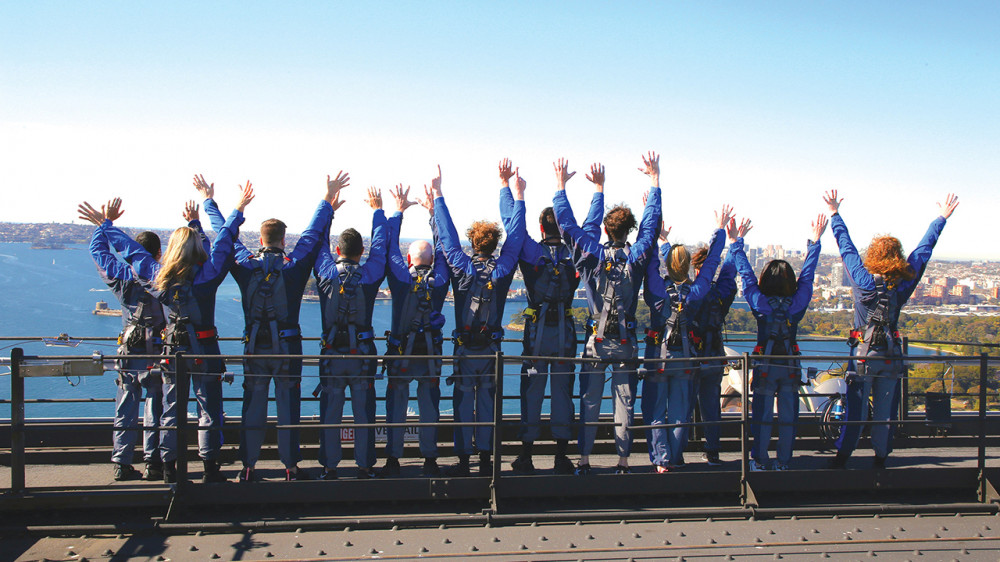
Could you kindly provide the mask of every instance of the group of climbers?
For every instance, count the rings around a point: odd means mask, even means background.
[[[704,461],[720,465],[721,383],[725,368],[722,327],[737,292],[736,274],[758,327],[752,374],[752,470],[785,470],[791,461],[802,372],[795,332],[809,304],[827,216],[821,214],[813,223],[805,262],[798,278],[785,260],[772,260],[756,277],[742,246],[751,221],[737,222],[730,206],[718,212],[709,245],[694,252],[668,241],[669,228],[663,228],[658,154],[650,152],[640,169],[651,181],[640,223],[626,204],[604,209],[605,167],[594,163],[587,177],[596,190],[582,227],[577,223],[564,189],[574,174],[563,158],[554,164],[557,186],[552,205],[539,214],[540,242],[526,231],[524,196],[527,183],[508,159],[499,163],[501,224],[478,220],[466,232],[473,254],[466,254],[442,193],[440,166],[419,204],[428,210],[433,241],[413,241],[404,261],[398,243],[403,213],[415,204],[401,185],[390,191],[397,211],[386,219],[379,190],[369,188],[367,202],[373,211],[371,243],[366,256],[361,234],[351,227],[341,232],[330,249],[332,219],[351,178],[342,172],[327,181],[326,194],[292,251],[285,253],[285,223],[271,218],[260,225],[260,249],[253,253],[238,240],[243,210],[255,197],[248,181],[235,211],[226,220],[214,200],[214,185],[195,175],[194,181],[217,237],[210,243],[200,224],[197,204],[188,203],[183,214],[189,225],[175,230],[162,254],[158,237],[146,231],[133,240],[111,223],[122,215],[120,198],[98,210],[84,202],[79,216],[97,225],[90,248],[102,276],[124,307],[119,355],[190,354],[199,358],[185,359],[199,414],[199,449],[205,482],[223,481],[218,459],[221,446],[223,372],[214,320],[216,290],[228,272],[240,287],[245,319],[240,481],[253,481],[265,432],[270,379],[274,380],[278,425],[278,453],[289,481],[310,478],[300,463],[299,430],[303,347],[298,311],[310,273],[316,277],[322,316],[321,354],[339,357],[319,361],[321,479],[335,479],[341,456],[341,426],[348,388],[353,412],[354,452],[358,478],[399,476],[411,382],[417,382],[419,446],[425,476],[439,476],[437,427],[440,411],[445,296],[451,288],[455,300],[454,368],[446,383],[453,384],[455,465],[443,471],[448,476],[470,476],[472,455],[477,454],[479,475],[491,475],[497,368],[494,358],[503,338],[505,300],[518,268],[527,291],[521,384],[521,451],[511,466],[517,473],[534,474],[533,445],[540,438],[546,382],[551,390],[550,428],[556,447],[552,470],[558,474],[588,474],[609,366],[619,473],[629,473],[635,401],[641,380],[641,412],[652,466],[660,473],[682,466],[696,407],[705,430]],[[882,467],[892,447],[890,422],[897,408],[902,365],[897,324],[900,309],[916,286],[945,223],[959,202],[950,194],[918,248],[906,260],[895,237],[876,237],[863,259],[848,237],[834,190],[824,198],[833,216],[833,228],[855,297],[855,326],[851,334],[851,354],[889,359],[852,361],[848,379],[847,419],[865,420],[868,395],[875,397],[873,439],[876,466]],[[144,440],[145,479],[176,481],[177,394],[190,391],[176,384],[176,365],[169,356],[161,360],[123,359],[118,364],[115,428],[135,427],[145,387]],[[374,384],[379,364],[372,319],[376,295],[386,278],[392,297],[392,319],[382,369],[387,372],[385,465],[376,473]],[[578,333],[570,308],[581,283],[589,309],[579,378],[580,416],[576,419],[573,400]],[[137,431],[115,429],[112,460],[117,481],[141,477],[131,462]],[[843,468],[856,445],[861,426],[846,425],[831,467]],[[651,312],[640,359],[636,312],[640,289]],[[772,426],[778,425],[777,460],[767,462]],[[575,430],[580,460],[574,467],[567,450]],[[627,239],[638,226],[635,243]]]

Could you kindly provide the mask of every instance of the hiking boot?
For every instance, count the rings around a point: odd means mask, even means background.
[[[436,477],[441,475],[441,470],[437,462],[437,458],[426,458],[423,465],[422,472],[423,476]]]
[[[787,464],[783,464],[776,461],[772,464],[772,470],[775,471],[785,471],[789,470],[789,468]]]
[[[655,465],[655,470],[657,474],[663,474],[668,473],[670,472],[670,468],[669,466],[659,465]]]
[[[629,466],[617,465],[615,469],[615,474],[629,474],[632,472],[631,471]]]
[[[491,453],[487,451],[483,451],[479,453],[479,476],[492,476],[493,472],[493,466],[491,458]]]
[[[702,455],[702,459],[710,466],[718,466],[722,465],[718,451],[707,451]]]
[[[329,481],[333,480],[337,480],[338,477],[336,468],[324,468],[323,472],[321,473],[320,480]]]
[[[286,481],[302,481],[311,479],[308,473],[302,469],[297,466],[292,466],[294,467],[286,469]]]
[[[749,466],[749,470],[752,472],[759,472],[766,471],[766,467],[763,465],[755,461],[750,461]]]
[[[124,481],[140,479],[142,475],[132,465],[119,463],[113,463],[114,465],[113,472],[115,481]]]
[[[574,470],[574,466],[571,460],[566,455],[557,455],[554,460],[554,465],[553,467],[555,474],[573,474]]]
[[[373,467],[362,468],[360,466],[357,470],[356,478],[360,480],[373,479],[377,477],[377,475]]]
[[[463,455],[459,457],[459,462],[455,465],[449,467],[445,470],[445,474],[450,477],[467,477],[471,475],[470,463],[468,455]]]
[[[256,480],[255,476],[255,472],[254,468],[245,466],[240,470],[238,477],[238,482],[252,482]]]
[[[161,481],[163,478],[163,465],[161,461],[147,461],[144,469],[143,479],[149,481]]]
[[[842,455],[839,451],[836,456],[829,461],[828,466],[829,469],[837,469],[842,470],[847,468],[847,461],[849,457],[848,455]]]
[[[512,468],[516,473],[529,475],[535,473],[535,469],[531,457],[519,456],[510,464]]]
[[[177,479],[176,468],[176,461],[170,461],[163,463],[163,481],[166,483],[176,483]]]
[[[203,460],[203,483],[213,483],[226,482],[227,478],[220,472],[220,466],[218,462],[213,460]]]
[[[592,472],[591,464],[590,466],[588,462],[587,464],[578,464],[574,472],[575,475],[582,476],[590,475]]]
[[[380,477],[397,477],[400,475],[401,471],[399,460],[395,457],[389,456],[380,472]]]
[[[878,470],[886,470],[886,457],[875,456],[873,460],[873,469]]]

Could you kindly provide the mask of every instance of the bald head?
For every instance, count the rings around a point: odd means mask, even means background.
[[[431,265],[433,261],[433,248],[431,244],[424,240],[419,240],[412,243],[409,247],[408,255],[411,264],[416,266],[423,265]]]

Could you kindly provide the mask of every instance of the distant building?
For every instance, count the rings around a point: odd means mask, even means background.
[[[831,266],[831,285],[834,287],[841,287],[848,286],[850,282],[849,277],[843,263],[838,261]]]
[[[967,297],[971,295],[971,288],[966,285],[959,284],[952,287],[949,292],[950,296],[961,297]]]

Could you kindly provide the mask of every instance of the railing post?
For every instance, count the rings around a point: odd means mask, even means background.
[[[987,428],[986,417],[988,354],[983,351],[980,356],[979,401],[979,434],[978,457],[979,501],[983,502],[987,501],[987,481],[985,473],[986,461],[986,434]]]
[[[188,481],[187,436],[187,419],[190,384],[190,377],[184,351],[177,351],[174,356],[175,371],[176,408],[176,445],[177,449],[176,466],[176,475],[178,487],[185,485]]]
[[[909,361],[904,359],[902,369],[901,386],[900,393],[901,391],[900,409],[898,418],[904,422],[908,419],[909,403],[909,391],[908,387],[909,371]],[[902,342],[902,352],[904,357],[909,356],[908,341],[908,337],[903,335]],[[904,423],[897,427],[895,431],[905,435],[908,426]]]
[[[11,492],[16,493],[22,493],[25,489],[25,435],[24,380],[20,373],[20,366],[23,359],[23,348],[14,348],[11,353],[11,488]]]
[[[502,350],[498,349],[495,359],[495,386],[493,432],[493,445],[491,492],[491,506],[493,513],[498,513],[497,483],[500,477],[502,462],[501,455],[504,382],[504,356]]]
[[[741,464],[740,493],[742,506],[745,506],[751,502],[751,492],[747,480],[747,476],[749,469],[749,449],[748,445],[749,431],[748,417],[749,403],[748,396],[750,392],[749,384],[750,358],[749,353],[744,352],[741,359],[742,367],[741,371],[742,381],[741,406],[741,423],[740,427],[741,437],[740,441],[741,445]]]

